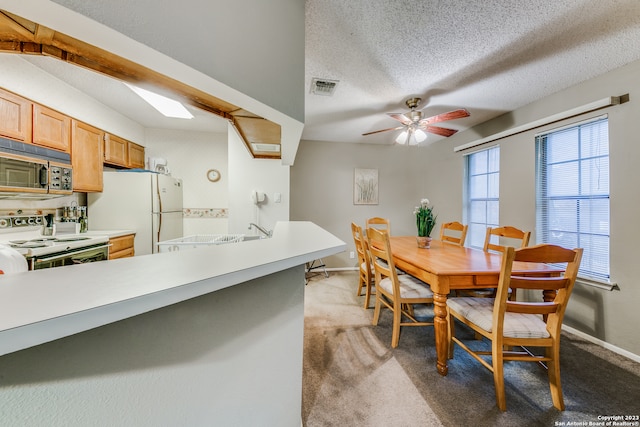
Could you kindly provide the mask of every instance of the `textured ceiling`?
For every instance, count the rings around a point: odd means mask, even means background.
[[[415,96],[422,97],[425,117],[460,108],[467,108],[472,116],[439,124],[447,127],[463,130],[593,77],[640,59],[640,0],[460,0],[456,1],[416,0],[306,0],[306,116],[303,139],[368,143],[392,143],[398,131],[362,137],[362,133],[393,127],[399,123],[387,116],[385,112],[406,112],[405,99]],[[334,95],[329,97],[310,94],[311,79],[315,77],[340,81]],[[444,138],[430,134],[425,144]]]
[[[392,144],[397,133],[389,132],[363,137],[363,133],[396,126],[397,122],[387,116],[386,112],[406,112],[405,99],[415,96],[422,97],[425,117],[460,108],[467,108],[472,116],[443,123],[445,127],[463,130],[593,77],[640,59],[640,0],[630,0],[306,0],[306,17],[305,126],[302,139],[360,143]],[[30,61],[146,127],[208,131],[226,131],[226,121],[207,113],[195,111],[196,119],[191,121],[163,118],[119,83],[105,77],[41,57],[28,57]],[[310,94],[311,80],[315,77],[340,81],[332,98]],[[425,144],[440,141],[443,137],[430,134]]]

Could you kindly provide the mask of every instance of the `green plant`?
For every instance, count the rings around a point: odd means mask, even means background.
[[[420,205],[414,209],[414,214],[416,215],[416,219],[418,232],[418,237],[429,237],[436,223],[437,216],[433,214],[433,207],[429,207],[429,200],[425,198],[421,200]]]

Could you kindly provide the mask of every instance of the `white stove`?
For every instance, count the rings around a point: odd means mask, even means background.
[[[30,269],[36,269],[95,261],[105,259],[108,255],[108,236],[80,234],[62,234],[51,236],[44,236],[42,233],[45,222],[43,216],[33,215],[31,216],[22,216],[0,217],[0,243],[14,249],[27,258]],[[99,252],[100,254],[94,259],[90,257]]]

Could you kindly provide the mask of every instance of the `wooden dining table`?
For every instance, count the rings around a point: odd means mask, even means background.
[[[501,267],[502,254],[492,253],[444,242],[433,239],[429,248],[418,248],[415,236],[390,236],[392,256],[396,267],[429,284],[434,295],[434,329],[437,358],[437,370],[443,376],[448,374],[448,350],[447,297],[452,290],[461,289],[497,288]],[[560,274],[563,270],[546,264],[515,262],[511,271],[516,274],[527,276],[547,276]]]

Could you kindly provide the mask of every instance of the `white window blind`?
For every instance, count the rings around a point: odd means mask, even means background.
[[[609,156],[608,117],[600,117],[595,120],[560,129],[536,136],[536,186],[537,242],[554,244],[569,248],[582,247],[584,251],[579,275],[605,280],[610,278],[609,259],[610,220],[609,209]]]
[[[467,246],[479,248],[483,248],[487,226],[496,227],[499,222],[499,165],[500,155],[499,146],[495,146],[488,149],[466,155],[466,172],[465,211],[464,220],[468,225]]]

